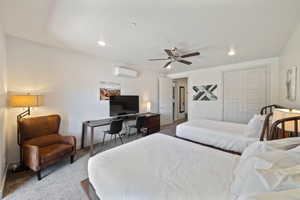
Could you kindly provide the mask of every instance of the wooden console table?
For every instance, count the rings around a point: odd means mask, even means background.
[[[154,113],[139,113],[137,114],[122,115],[99,120],[85,121],[82,124],[82,130],[81,145],[81,149],[85,148],[85,137],[87,136],[88,132],[88,128],[90,128],[91,136],[90,152],[90,156],[91,156],[95,153],[93,152],[94,146],[94,128],[103,126],[107,126],[110,125],[111,121],[115,120],[116,119],[123,119],[126,121],[133,120],[137,118],[137,117],[144,116],[146,117],[145,122],[145,127],[147,131],[146,135],[152,134],[160,131],[160,114]]]

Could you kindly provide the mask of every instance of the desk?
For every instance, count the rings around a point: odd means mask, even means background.
[[[107,118],[99,120],[84,121],[82,124],[82,130],[81,145],[81,149],[85,148],[85,137],[86,137],[88,133],[88,129],[90,126],[91,137],[90,152],[90,156],[94,155],[93,154],[94,146],[94,128],[103,126],[107,126],[110,125],[111,121],[116,120],[114,119],[133,120],[137,118],[137,117],[144,116],[146,117],[145,122],[145,128],[147,128],[147,132],[146,135],[161,131],[160,130],[160,114],[154,113],[139,113],[137,114],[119,115],[119,116]]]

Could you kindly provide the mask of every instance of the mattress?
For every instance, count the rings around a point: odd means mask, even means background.
[[[176,136],[190,140],[200,143],[209,145],[223,149],[240,153],[242,153],[249,145],[258,140],[258,138],[252,138],[244,136],[244,130],[247,125],[243,124],[233,123],[220,121],[216,121],[203,119],[204,120],[192,120],[181,124],[176,127]]]
[[[90,158],[88,164],[88,173],[90,182],[101,200],[186,200],[197,200],[201,199],[210,200],[231,200],[230,191],[230,187],[233,177],[233,171],[239,159],[238,155],[229,154],[173,137],[160,134],[154,134],[127,144],[123,145],[96,155]]]

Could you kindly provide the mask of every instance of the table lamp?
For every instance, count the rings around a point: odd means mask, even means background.
[[[28,94],[26,95],[11,95],[9,101],[9,105],[12,107],[25,107],[27,108],[24,112],[20,113],[17,117],[17,136],[18,144],[21,145],[20,136],[19,121],[24,117],[31,114],[31,107],[37,107],[42,105],[42,96],[38,95],[32,95]],[[20,146],[20,165],[18,166],[13,166],[13,170],[16,172],[21,171],[24,169],[23,163],[23,159],[22,150]]]
[[[292,109],[274,109],[273,114],[273,116],[272,123],[278,120],[284,119],[285,118],[296,117],[300,116],[300,110]],[[285,131],[294,132],[295,132],[295,125],[296,125],[294,121],[289,121],[285,123]],[[298,133],[300,130],[300,121],[299,120],[297,125],[298,127]]]
[[[147,108],[147,112],[151,112],[151,102],[147,102],[146,106]]]

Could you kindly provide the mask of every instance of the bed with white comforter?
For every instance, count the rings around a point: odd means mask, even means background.
[[[248,146],[254,142],[259,140],[259,138],[247,137],[244,133],[247,126],[246,124],[233,123],[220,121],[216,121],[210,120],[203,119],[199,120],[192,120],[181,124],[176,127],[176,136],[182,138],[186,139],[200,143],[235,152],[242,153]]]
[[[155,134],[104,152],[96,155],[89,159],[88,168],[88,172],[89,180],[101,200],[174,200],[178,199],[183,200],[231,200],[230,186],[233,179],[233,171],[239,160],[239,156],[222,152],[217,150],[172,137],[160,134]]]

